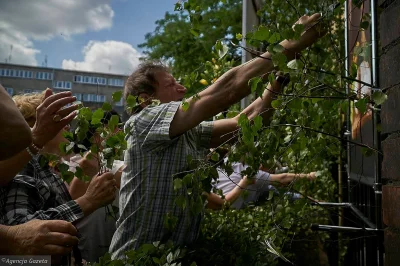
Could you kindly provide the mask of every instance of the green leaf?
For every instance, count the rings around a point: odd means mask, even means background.
[[[281,31],[281,35],[283,39],[287,39],[288,40],[293,39],[294,35],[294,31],[290,28],[286,28],[288,29],[284,29]]]
[[[64,137],[65,138],[70,141],[73,141],[74,139],[73,133],[69,131],[66,131],[62,132],[62,134]]]
[[[78,179],[82,179],[83,173],[83,171],[81,167],[76,167],[75,175]]]
[[[61,152],[65,154],[67,153],[66,148],[67,147],[69,143],[67,142],[62,142],[59,144],[59,148]]]
[[[92,112],[89,107],[84,107],[80,109],[79,110],[78,116],[86,120],[91,120],[92,118]]]
[[[260,26],[257,31],[254,32],[253,37],[255,39],[261,41],[267,41],[269,39],[270,33],[268,29],[264,26]]]
[[[271,102],[271,106],[275,109],[279,109],[280,108],[282,104],[282,100],[278,99],[276,100],[274,100]]]
[[[272,200],[272,199],[274,195],[274,191],[273,190],[269,190],[268,199],[267,198],[268,201]]]
[[[121,98],[122,98],[123,92],[121,91],[117,91],[112,94],[112,98],[113,102],[120,102]]]
[[[368,100],[367,98],[363,98],[358,100],[355,102],[355,105],[359,111],[363,114],[365,113],[367,109]]]
[[[304,25],[302,24],[296,24],[293,29],[294,31],[294,39],[299,39],[301,35],[304,30]]]
[[[182,109],[183,111],[187,111],[190,105],[190,103],[186,101],[183,101],[182,104]]]
[[[117,115],[112,115],[108,123],[108,127],[110,128],[111,132],[114,132],[115,128],[118,126],[119,122],[119,116]]]
[[[75,143],[74,142],[70,142],[66,147],[66,152],[67,154],[72,150],[75,145]]]
[[[179,196],[175,199],[175,204],[180,208],[185,209],[186,207],[187,200],[186,200],[185,196],[181,195]]]
[[[137,104],[137,97],[133,96],[134,95],[129,95],[126,100],[126,106],[132,108],[136,106]]]
[[[238,124],[240,127],[244,127],[244,126],[248,125],[249,120],[248,119],[247,115],[242,113],[239,118],[238,120]]]
[[[273,47],[273,51],[277,53],[282,53],[285,49],[282,45],[278,44],[277,44]]]
[[[281,37],[279,33],[277,32],[275,32],[269,37],[268,42],[271,43],[275,43],[279,41]]]
[[[374,151],[371,149],[365,147],[361,147],[362,154],[367,157],[369,157],[373,155],[374,155]]]
[[[174,11],[181,11],[183,8],[181,3],[180,2],[177,2],[176,4],[175,2]]]
[[[173,255],[171,251],[167,256],[167,261],[170,265],[173,260]]]
[[[238,33],[236,35],[236,39],[240,41],[244,38],[243,37],[242,34]]]
[[[271,58],[274,65],[274,66],[278,66],[280,69],[285,63],[286,65],[287,60],[287,57],[282,53],[275,53],[277,54],[273,54]]]
[[[216,45],[216,49],[218,54],[219,59],[223,58],[227,53],[229,49],[227,45],[222,43],[219,40]]]
[[[81,144],[77,144],[77,147],[83,150],[86,150],[87,152],[87,148],[83,145]]]
[[[262,77],[255,77],[251,79],[250,79],[248,83],[251,87],[251,92],[254,93],[255,91],[260,98],[262,95],[264,90],[264,86],[263,81],[261,78]]]
[[[351,69],[350,74],[352,78],[358,77],[357,76],[358,67],[357,64],[353,62],[351,66]]]
[[[293,109],[301,109],[303,108],[302,104],[302,100],[298,98],[297,99],[295,98],[291,100],[287,105],[288,108]]]
[[[302,60],[296,59],[295,59],[288,62],[287,67],[291,69],[297,70],[302,69],[304,65],[301,61]]]
[[[178,190],[182,188],[182,179],[178,178],[177,178],[175,179],[174,180],[174,190]]]
[[[263,118],[259,115],[258,115],[253,119],[255,130],[257,131],[261,129],[263,125]]]
[[[370,24],[369,21],[362,21],[360,24],[360,28],[366,30],[367,30]]]
[[[211,160],[215,162],[217,162],[218,161],[220,157],[219,153],[215,152],[213,152],[213,154],[211,156]]]
[[[388,96],[384,93],[381,91],[375,91],[372,96],[372,98],[376,105],[380,105],[386,101]]]
[[[104,104],[103,102],[102,109],[102,110],[107,111],[111,111],[112,109],[112,105],[110,103],[106,102]]]
[[[194,28],[190,29],[190,32],[196,37],[198,37],[200,34],[199,30]]]
[[[103,119],[104,115],[104,111],[101,109],[97,109],[93,114],[91,122],[92,125],[99,124],[100,124],[102,119]]]

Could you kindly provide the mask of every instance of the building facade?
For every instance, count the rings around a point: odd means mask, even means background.
[[[101,107],[104,102],[112,102],[112,93],[123,90],[127,76],[74,70],[68,70],[52,68],[0,63],[0,84],[6,89],[10,96],[26,93],[41,92],[47,88],[51,88],[55,93],[63,91],[71,91],[74,96],[76,96],[77,100],[82,102],[85,107],[89,107],[93,109]],[[125,117],[124,113],[123,100],[113,105],[113,107],[120,115]]]

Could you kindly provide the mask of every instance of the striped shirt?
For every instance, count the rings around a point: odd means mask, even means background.
[[[120,216],[117,222],[117,229],[112,241],[110,249],[113,258],[122,258],[125,251],[138,248],[141,244],[170,239],[177,244],[187,244],[193,242],[198,236],[201,214],[197,215],[191,214],[189,208],[183,209],[175,205],[176,194],[173,188],[173,175],[180,173],[187,168],[187,156],[191,155],[194,159],[203,157],[210,143],[213,122],[204,122],[178,137],[171,139],[169,135],[170,124],[181,102],[172,102],[155,106],[148,106],[139,113],[128,120],[125,127],[131,131],[127,138],[128,146],[125,156],[125,162],[126,168],[122,176],[119,203]],[[164,227],[164,219],[169,214],[179,219],[172,233]]]

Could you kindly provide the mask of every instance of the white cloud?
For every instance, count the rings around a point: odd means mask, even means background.
[[[78,62],[71,60],[63,60],[61,68],[68,69],[102,72],[120,74],[130,74],[139,63],[140,53],[127,43],[116,41],[107,41],[103,42],[95,41],[90,41],[83,49],[84,61]]]
[[[26,0],[0,0],[0,61],[4,61],[10,54],[10,46],[13,45],[12,62],[24,64],[36,64],[35,54],[40,53],[32,46],[32,40],[48,40],[56,36],[60,36],[67,39],[74,34],[80,34],[90,30],[97,31],[111,28],[114,12],[109,4],[111,0],[42,0],[38,1]]]

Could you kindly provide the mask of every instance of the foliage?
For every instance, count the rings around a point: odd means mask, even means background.
[[[241,6],[242,1],[238,0],[228,0],[226,4],[222,5],[219,0],[192,0],[184,3],[187,8],[192,7],[197,10],[196,14],[187,14],[178,4],[176,9],[181,10],[172,14],[167,12],[163,19],[156,21],[156,28],[154,32],[146,34],[146,41],[138,46],[145,49],[144,53],[147,59],[161,60],[171,64],[173,75],[177,78],[183,78],[187,75],[190,75],[203,66],[205,61],[211,61],[212,57],[216,58],[212,53],[212,48],[217,40],[225,38],[227,39],[226,43],[231,47],[229,40],[234,38],[235,34],[241,31]],[[200,78],[189,87],[189,93],[192,94],[199,91],[203,87],[199,82]],[[229,48],[229,57],[238,59],[241,54]]]
[[[233,36],[239,40],[243,37],[253,46],[268,50],[272,55],[272,61],[276,69],[290,74],[290,82],[284,92],[272,102],[274,113],[270,125],[262,125],[259,115],[250,122],[244,114],[239,119],[238,140],[230,146],[226,164],[215,152],[208,155],[212,162],[188,160],[188,169],[185,173],[174,176],[174,188],[177,192],[176,204],[182,208],[189,208],[194,214],[202,211],[203,201],[200,196],[202,191],[212,191],[212,184],[218,178],[215,169],[216,164],[229,171],[231,162],[241,162],[250,166],[241,175],[253,176],[261,164],[273,165],[278,161],[289,167],[291,172],[302,173],[318,171],[318,179],[312,182],[297,180],[288,186],[280,189],[280,194],[271,198],[259,206],[251,206],[242,210],[225,209],[218,212],[207,211],[202,226],[200,239],[190,247],[159,246],[159,244],[145,245],[138,250],[129,252],[125,262],[112,261],[113,265],[120,263],[132,263],[136,265],[170,265],[174,263],[188,265],[194,261],[199,265],[276,265],[283,261],[296,261],[296,254],[290,249],[299,236],[309,240],[308,255],[313,258],[311,251],[321,247],[316,239],[323,241],[329,238],[328,234],[312,233],[310,227],[312,223],[329,223],[328,215],[323,208],[311,204],[306,198],[293,202],[283,194],[287,191],[297,191],[314,199],[331,201],[336,199],[336,184],[331,172],[337,161],[344,157],[343,144],[346,140],[340,137],[344,114],[353,103],[361,113],[383,103],[388,96],[378,90],[370,96],[347,91],[357,79],[357,65],[353,64],[345,74],[343,18],[343,6],[331,5],[333,1],[288,1],[272,0],[264,4],[259,12],[262,24],[247,36],[241,36],[236,19],[232,22],[220,18],[235,17],[240,1],[203,1],[189,0],[176,3],[177,14],[166,14],[165,19],[158,21],[155,33],[146,36],[146,43],[141,46],[149,49],[146,53],[149,58],[161,58],[171,64],[175,75],[182,78],[184,84],[193,88],[191,93],[196,93],[201,89],[216,82],[217,78],[227,70],[236,65],[235,56],[241,53],[241,45]],[[282,54],[283,47],[278,44],[284,39],[298,39],[304,27],[291,25],[303,14],[310,14],[321,11],[324,15],[316,27],[328,29],[328,35],[290,62]],[[262,95],[268,83],[275,79],[269,72],[268,78],[256,77],[250,80],[248,84],[254,97]],[[368,29],[370,17],[365,13],[360,22],[360,31]],[[366,47],[360,46],[353,53],[367,57]],[[219,18],[219,25],[213,24],[212,16]],[[230,118],[238,113],[236,109],[229,113]],[[183,102],[184,109],[190,108],[188,102]],[[355,5],[360,6],[363,1],[354,1]],[[356,93],[361,96],[356,102]],[[309,265],[317,265],[315,260]],[[176,251],[178,255],[170,258]],[[226,42],[227,37],[233,42]],[[258,54],[254,49],[249,51]]]

